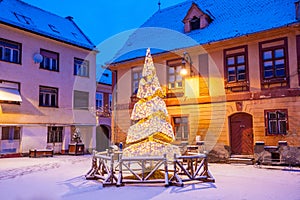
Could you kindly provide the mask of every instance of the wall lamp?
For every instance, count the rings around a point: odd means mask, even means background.
[[[180,73],[183,76],[187,76],[185,75],[191,74],[192,65],[192,61],[191,57],[188,52],[184,52],[182,58],[182,63]],[[187,65],[188,62],[188,67]]]

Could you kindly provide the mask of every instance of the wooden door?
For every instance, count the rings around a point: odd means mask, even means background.
[[[246,113],[238,113],[231,116],[229,122],[230,120],[230,138],[231,152],[232,154],[241,155],[252,155],[253,153],[253,133],[252,116]]]

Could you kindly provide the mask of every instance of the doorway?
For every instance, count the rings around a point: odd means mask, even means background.
[[[230,137],[231,154],[238,155],[253,155],[253,122],[252,117],[250,114],[244,113],[238,113],[229,117]]]
[[[101,125],[96,128],[96,150],[99,151],[104,151],[109,148],[110,144],[110,128],[104,125]]]

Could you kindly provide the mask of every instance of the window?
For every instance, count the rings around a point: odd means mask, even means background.
[[[191,30],[201,29],[200,28],[200,18],[199,18],[195,16],[190,20],[190,26]]]
[[[86,60],[75,58],[74,59],[74,75],[86,77],[90,76],[89,75],[89,62]]]
[[[57,53],[46,50],[41,49],[40,52],[40,53],[43,57],[43,60],[40,65],[40,68],[52,71],[59,71],[59,54]]]
[[[274,40],[270,41],[262,42],[261,41],[260,46],[261,72],[262,86],[263,89],[278,87],[288,87],[289,84],[288,79],[287,48],[287,38],[283,38],[281,39]]]
[[[180,60],[176,60],[170,61],[167,62],[167,69],[168,89],[174,91],[178,90],[182,91],[183,87],[183,79],[181,74],[180,73],[180,72],[182,68],[181,63],[182,65],[181,58]]]
[[[0,60],[9,62],[16,63],[20,64],[21,62],[21,44],[14,42],[2,39],[0,39]]]
[[[73,98],[74,106],[73,104],[74,108],[75,109],[88,110],[89,108],[89,94],[88,92],[80,91],[76,91],[75,89],[74,94],[74,100]]]
[[[142,68],[140,67],[136,67],[138,68],[132,68],[132,94],[135,95],[137,94],[139,85],[139,82],[142,77]]]
[[[100,109],[103,108],[103,93],[101,93],[97,92],[96,95],[96,109]]]
[[[63,127],[49,126],[51,127],[48,127],[47,139],[47,143],[62,143]]]
[[[240,46],[242,47],[237,47],[229,49],[224,50],[224,54],[225,62],[224,60],[225,72],[225,87],[228,93],[229,92],[234,92],[247,91],[249,90],[248,81],[248,71],[247,46]]]
[[[109,111],[112,111],[112,94],[109,94],[109,101],[108,105],[109,107]]]
[[[266,129],[266,133],[267,135],[271,134],[274,135],[283,134],[287,134],[288,126],[288,114],[286,109],[282,109],[280,110],[265,110],[265,117]]]
[[[20,140],[20,135],[21,129],[20,127],[12,126],[8,126],[6,127],[2,127],[2,135],[1,139],[4,140]]]
[[[48,25],[52,31],[56,33],[61,33],[59,31],[54,25],[48,24]]]
[[[189,133],[188,126],[188,117],[173,117],[174,131],[174,132],[176,139],[181,140],[187,140],[188,138]]]
[[[9,81],[4,80],[0,80],[0,102],[3,103],[16,104],[21,105],[19,104],[23,101],[22,100],[20,93],[20,83]]]
[[[58,90],[57,88],[53,88],[49,87],[40,86],[39,93],[39,106],[52,107],[58,107]]]
[[[34,23],[32,21],[31,18],[25,16],[14,12],[14,14],[19,22],[20,22],[30,25]]]

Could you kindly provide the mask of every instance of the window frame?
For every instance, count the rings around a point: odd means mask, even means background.
[[[143,68],[139,66],[137,67],[135,67],[131,68],[131,92],[132,96],[136,96],[138,91],[139,85],[140,80],[144,77],[142,75]],[[135,78],[135,74],[137,74],[137,78]],[[137,83],[137,87],[136,88],[135,83]]]
[[[200,29],[200,17],[194,16],[193,17],[190,21],[189,19],[190,27],[190,31],[196,30]]]
[[[103,109],[104,105],[104,93],[100,92],[96,92],[96,105],[95,103],[96,109]],[[101,100],[97,98],[97,94],[101,96],[102,97]],[[98,106],[98,102],[101,101],[101,106]]]
[[[1,38],[0,39],[0,61],[8,62],[10,63],[21,64],[22,52],[22,44],[17,42]],[[10,50],[9,59],[5,58],[7,57],[6,52],[7,48],[8,49]],[[15,61],[14,52],[17,52],[16,59]]]
[[[1,127],[2,131],[1,138],[1,140],[21,140],[21,127],[17,126],[5,126]],[[9,129],[7,135],[4,130],[2,129],[7,128]]]
[[[172,115],[172,123],[174,131],[175,140],[182,141],[188,141],[190,133],[189,128],[189,116],[187,115],[177,115],[179,116],[174,115],[173,117]],[[185,127],[187,131],[186,133],[184,130],[181,130],[181,134],[179,138],[178,134],[179,135],[176,130],[177,130],[177,127],[185,129],[183,128]],[[186,119],[186,123],[176,123],[176,119],[180,119],[178,118],[180,118],[182,122],[182,118],[185,118]],[[186,135],[188,137],[185,137],[185,133]]]
[[[224,58],[224,76],[225,88],[227,93],[234,92],[242,92],[249,91],[249,84],[248,55],[248,46],[246,45],[241,45],[243,46],[239,46],[223,50]],[[239,66],[244,66],[244,73],[245,79],[243,80],[239,80],[238,77],[238,67],[241,67]],[[229,81],[229,76],[228,69],[230,68],[234,68],[234,76],[235,80],[233,81]],[[244,57],[244,62],[239,64],[238,59],[239,55]],[[228,62],[227,62],[229,58],[233,58],[234,59],[233,64],[228,64]]]
[[[33,22],[31,18],[21,14],[14,12],[15,17],[16,17],[19,22],[24,23],[29,25],[33,25]]]
[[[87,60],[82,59],[74,57],[74,71],[73,75],[83,77],[89,77],[89,61]]]
[[[58,101],[59,89],[54,87],[43,86],[39,86],[39,106],[42,107],[51,107],[58,108]],[[52,100],[53,96],[51,95],[54,95],[55,101],[54,105],[52,104],[53,98]],[[43,95],[43,99],[41,101],[41,95]],[[47,101],[47,94],[49,95]],[[45,92],[41,91],[44,90],[45,90]],[[44,96],[45,94],[46,96],[46,97]],[[50,103],[45,103],[48,102]],[[47,91],[48,89],[48,93]],[[44,103],[41,103],[42,102]]]
[[[289,72],[288,51],[288,42],[287,37],[282,37],[284,38],[279,38],[271,40],[260,42],[259,43],[259,60],[260,64],[261,80],[261,89],[263,90],[277,88],[288,88],[290,87],[289,78]],[[275,76],[276,74],[276,69],[275,64],[274,64],[276,60],[284,60],[285,69],[285,75],[283,76]],[[265,73],[265,69],[264,64],[266,62],[272,62],[272,66],[273,76],[274,77],[266,78],[264,74]],[[283,49],[284,56],[277,59],[274,52],[279,49]],[[270,59],[264,59],[264,53],[268,51],[272,51],[272,58]]]
[[[267,109],[269,110],[264,110],[265,122],[265,132],[266,136],[285,135],[287,134],[289,129],[288,116],[288,109]],[[280,123],[278,123],[283,121],[285,121],[285,124],[286,128],[285,132],[280,132]],[[276,122],[276,132],[272,132],[271,129],[272,128],[270,124],[270,122]],[[268,115],[272,113],[276,115],[276,119],[270,119],[270,115]],[[284,113],[285,115],[285,119],[280,119],[279,115],[280,113]]]
[[[43,59],[41,63],[40,64],[40,69],[46,70],[50,71],[59,72],[59,53],[52,51],[44,49],[40,49],[40,53],[43,57]],[[47,59],[49,59],[49,66],[47,66]],[[53,61],[55,61],[56,65],[57,66],[53,66]]]
[[[183,96],[184,94],[185,83],[185,79],[183,75],[180,74],[180,72],[182,68],[182,60],[181,58],[179,59],[168,60],[166,63],[166,67],[167,73],[166,72],[167,78],[167,95],[168,97],[172,97],[177,96],[175,97]],[[172,82],[170,82],[170,77],[173,76],[174,76],[174,81]],[[172,73],[170,72],[170,68],[174,68],[174,73]],[[177,79],[178,76],[182,77],[181,78],[181,80]],[[174,87],[171,87],[170,84],[174,84]],[[179,82],[182,85],[180,86],[179,87]],[[177,88],[176,86],[177,84]]]
[[[48,126],[47,133],[47,143],[62,143],[63,139],[63,135],[64,127],[62,126]]]

